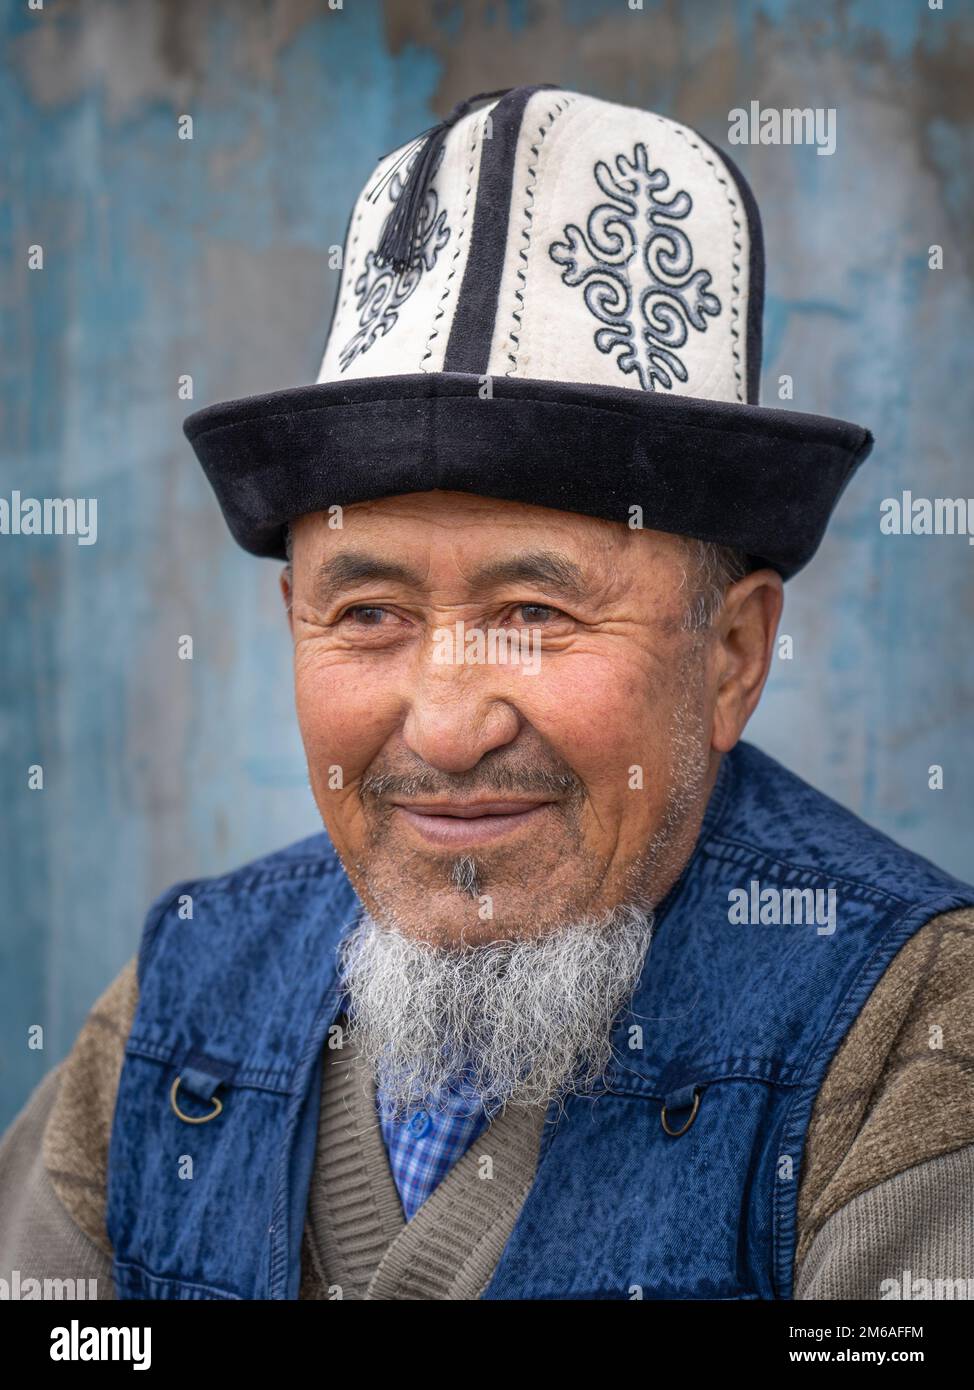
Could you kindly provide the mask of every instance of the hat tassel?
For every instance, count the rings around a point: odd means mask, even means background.
[[[513,89],[507,88],[475,95],[458,103],[446,118],[428,131],[419,157],[414,161],[401,192],[386,221],[374,258],[376,265],[390,264],[398,273],[408,269],[416,259],[420,220],[429,185],[432,179],[443,143],[450,128],[465,115],[476,102],[501,96]]]

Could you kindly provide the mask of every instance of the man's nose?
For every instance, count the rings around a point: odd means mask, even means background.
[[[408,710],[403,728],[405,744],[429,765],[448,772],[463,772],[475,767],[484,755],[515,740],[522,726],[523,718],[502,689],[506,683],[495,665],[434,664],[427,653],[416,668],[414,684],[407,693]]]

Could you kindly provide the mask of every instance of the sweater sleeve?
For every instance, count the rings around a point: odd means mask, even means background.
[[[884,1280],[919,1279],[917,1298],[929,1282],[974,1279],[974,1211],[970,1199],[974,1160],[974,912],[967,907],[931,918],[898,952],[864,1006],[834,1058],[817,1097],[808,1134],[799,1193],[794,1298],[882,1299]]]
[[[42,1142],[45,1127],[56,1104],[63,1073],[64,1062],[48,1073],[40,1082],[0,1142],[0,1279],[7,1281],[8,1290],[19,1286],[21,1297],[72,1297],[105,1300],[114,1298],[110,1258],[79,1228],[57,1196],[43,1161]]]
[[[795,1290],[795,1299],[974,1299],[974,1144],[912,1166],[859,1194],[828,1219],[815,1238],[802,1264]]]
[[[118,1081],[137,1000],[136,957],[132,957],[93,1005],[67,1057],[40,1082],[0,1142],[0,1279],[41,1280],[40,1290],[29,1296],[65,1297],[51,1281],[78,1279],[98,1281],[79,1297],[115,1298],[110,1266],[112,1253],[105,1226],[108,1152]]]

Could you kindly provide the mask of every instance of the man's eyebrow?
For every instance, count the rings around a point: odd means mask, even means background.
[[[553,551],[539,551],[491,561],[480,567],[470,577],[471,586],[478,589],[501,583],[519,583],[538,584],[550,590],[560,592],[573,599],[580,600],[590,593],[591,586],[586,584],[582,569],[565,555]]]
[[[418,587],[422,582],[422,576],[403,564],[364,552],[346,551],[322,563],[316,571],[312,583],[313,596],[318,603],[326,603],[348,589],[370,582],[384,580]]]
[[[553,551],[537,551],[491,560],[478,567],[468,578],[469,587],[475,591],[506,583],[534,583],[579,601],[590,591],[580,567],[564,555]],[[351,588],[377,581],[391,581],[414,587],[422,586],[423,576],[402,563],[365,552],[345,551],[322,563],[318,568],[312,581],[314,598],[320,604],[324,604]]]

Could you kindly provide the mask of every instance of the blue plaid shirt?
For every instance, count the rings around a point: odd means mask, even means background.
[[[412,1218],[458,1159],[464,1154],[487,1124],[482,1105],[472,1104],[468,1096],[461,1090],[450,1094],[443,1105],[434,1109],[414,1111],[407,1119],[396,1119],[384,1110],[381,1093],[376,1098],[381,1128],[391,1168],[407,1222]]]

